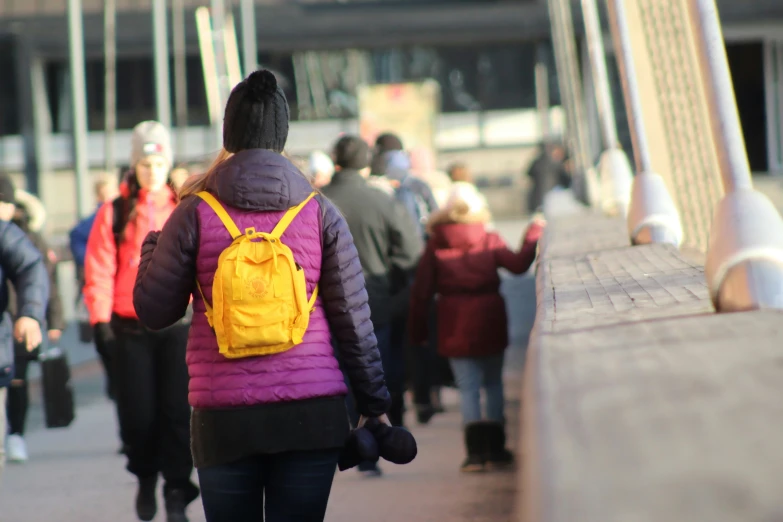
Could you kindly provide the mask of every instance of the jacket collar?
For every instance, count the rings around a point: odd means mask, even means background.
[[[367,179],[361,175],[359,171],[354,169],[343,169],[334,173],[331,184],[336,185],[363,184],[367,184]]]
[[[238,152],[218,166],[207,181],[207,190],[212,193],[221,201],[234,208],[253,211],[278,211],[290,208],[304,201],[314,189],[302,173],[286,158],[279,153],[262,149],[249,149]]]

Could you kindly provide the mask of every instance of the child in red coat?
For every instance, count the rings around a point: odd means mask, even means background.
[[[537,243],[544,226],[544,221],[534,220],[526,230],[521,248],[518,252],[511,251],[498,234],[486,230],[491,217],[483,198],[473,184],[457,182],[452,188],[446,207],[429,218],[430,238],[418,268],[412,291],[409,324],[413,346],[424,345],[427,340],[427,310],[433,298],[437,301],[438,352],[449,359],[460,393],[466,445],[468,456],[462,467],[462,471],[481,471],[487,466],[505,466],[513,463],[513,456],[505,447],[504,408],[502,373],[504,351],[509,343],[505,303],[500,291],[498,268],[504,268],[515,274],[525,273],[535,261]],[[480,398],[481,387],[486,391],[486,421],[482,421]]]

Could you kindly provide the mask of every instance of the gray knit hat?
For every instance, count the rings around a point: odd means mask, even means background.
[[[132,167],[147,156],[154,155],[161,156],[168,160],[170,166],[173,164],[173,156],[170,133],[161,123],[154,121],[145,121],[140,123],[133,129],[133,133],[131,139],[131,152],[130,165]]]

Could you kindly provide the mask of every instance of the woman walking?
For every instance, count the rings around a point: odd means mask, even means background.
[[[1,193],[10,193],[15,195],[13,222],[23,231],[41,254],[49,276],[49,298],[46,309],[46,325],[48,341],[52,344],[58,343],[65,326],[56,270],[56,257],[41,233],[46,219],[46,212],[39,200],[30,194],[20,198],[21,191],[12,189],[10,178],[5,175],[0,175],[0,188]],[[38,348],[31,352],[27,350],[26,343],[14,341],[14,378],[9,386],[7,396],[8,444],[8,461],[22,464],[28,460],[28,452],[24,437],[29,403],[29,386],[27,378],[30,365],[37,360],[40,353]],[[15,287],[12,284],[9,288],[9,311],[14,320],[18,319],[19,312]]]
[[[508,342],[508,330],[505,303],[500,291],[499,268],[504,268],[515,274],[522,274],[529,269],[535,259],[537,242],[544,225],[536,220],[527,228],[520,252],[512,252],[498,234],[486,231],[491,218],[484,199],[473,184],[459,183],[453,186],[445,208],[430,217],[431,235],[418,269],[411,293],[410,322],[411,340],[414,346],[425,346],[428,339],[427,312],[432,301],[436,298],[438,352],[449,359],[459,390],[468,457],[462,465],[462,471],[482,471],[487,466],[504,466],[513,463],[513,456],[505,447],[504,393],[502,380],[503,358]],[[486,397],[486,416],[482,415],[480,392],[483,387]]]
[[[133,298],[141,321],[151,328],[164,328],[179,319],[193,294],[194,318],[188,345],[193,450],[207,522],[314,522],[323,521],[340,451],[349,431],[344,398],[348,391],[331,343],[331,330],[353,388],[358,410],[365,417],[384,417],[390,404],[370,314],[360,261],[345,220],[328,200],[314,193],[309,181],[282,154],[288,135],[289,106],[272,73],[258,70],[234,88],[227,103],[223,128],[224,150],[206,174],[192,177],[182,190],[182,201],[161,232],[148,235]]]
[[[113,371],[119,424],[127,458],[127,469],[139,479],[136,508],[139,520],[151,521],[157,512],[156,487],[159,474],[165,479],[164,497],[168,522],[186,522],[185,507],[198,496],[198,488],[189,480],[193,470],[189,436],[190,410],[187,400],[188,374],[184,360],[189,326],[180,316],[163,330],[153,332],[140,323],[134,309],[132,296],[142,250],[142,241],[149,231],[160,229],[176,207],[177,200],[168,180],[172,159],[169,133],[160,123],[148,121],[135,126],[132,137],[131,166],[120,197],[100,207],[89,237],[85,261],[85,278],[84,297],[98,341],[103,344],[116,343]]]

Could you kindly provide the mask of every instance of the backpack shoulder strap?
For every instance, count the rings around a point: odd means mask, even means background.
[[[300,204],[288,210],[274,229],[270,235],[275,238],[279,239],[295,218],[304,207],[316,194],[315,190]]]
[[[232,237],[233,240],[243,235],[237,226],[231,218],[225,209],[212,194],[206,191],[203,191],[196,194],[208,204],[219,218]]]
[[[112,220],[112,231],[114,238],[117,249],[121,243],[121,236],[124,230],[127,221],[126,208],[126,199],[121,196],[119,196],[112,201],[112,207],[113,211]]]
[[[127,200],[121,196],[119,196],[112,201],[112,208],[113,212],[112,219],[112,231],[115,245],[116,265],[116,271],[119,272],[120,262],[120,246],[122,242],[122,236],[127,223],[128,216],[127,209]]]

